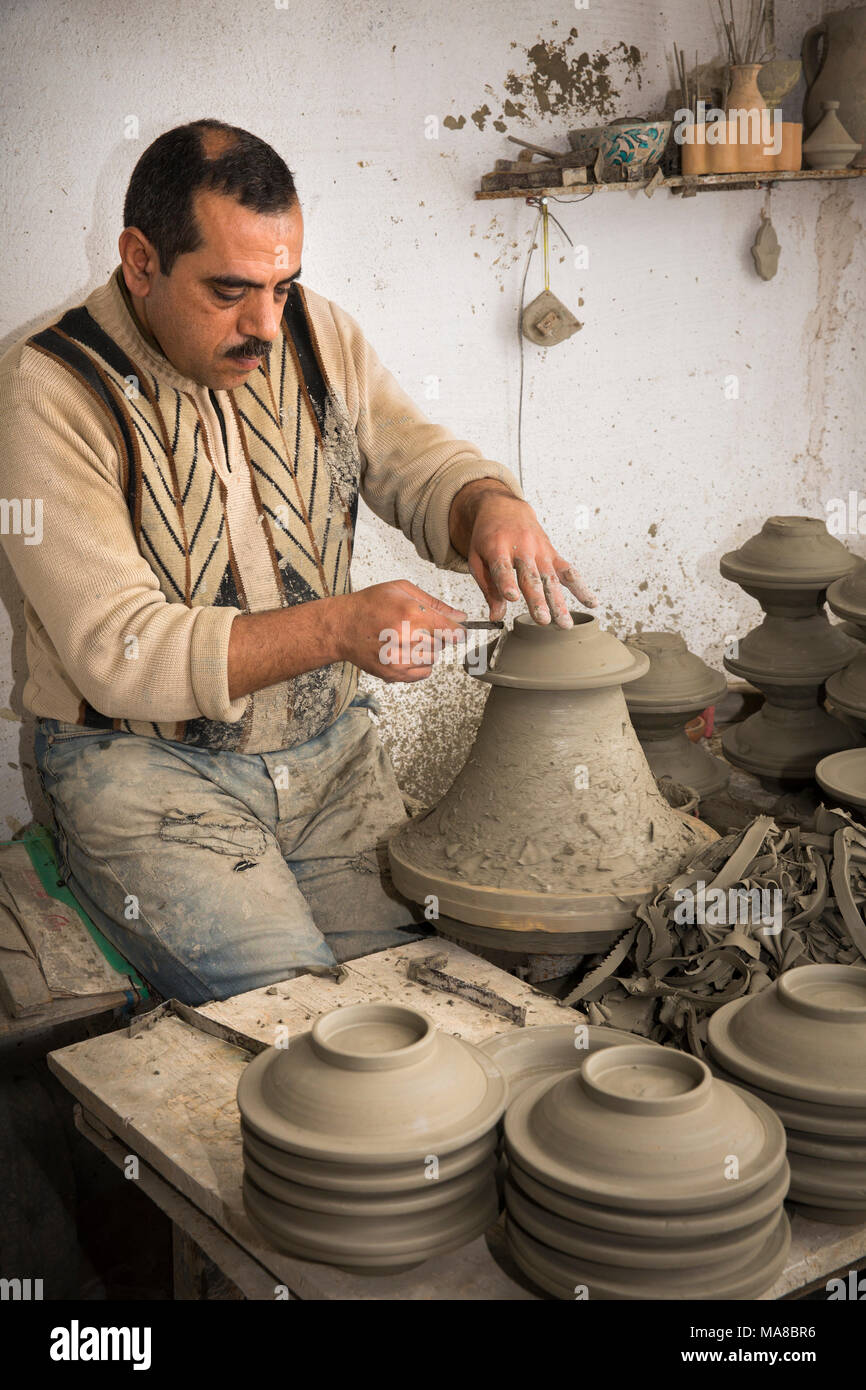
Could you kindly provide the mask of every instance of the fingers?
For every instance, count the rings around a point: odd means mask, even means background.
[[[555,573],[547,572],[540,575],[549,610],[555,625],[564,629],[572,628],[574,624],[570,611],[567,598]]]
[[[413,601],[418,610],[424,614],[423,621],[428,624],[431,631],[449,631],[459,628],[468,615],[464,610],[455,608],[408,581],[400,581],[399,586]]]
[[[468,559],[470,572],[481,590],[488,607],[490,620],[495,621],[501,621],[505,617],[507,610],[507,604],[495,587],[489,575],[487,567],[477,552],[472,552]]]
[[[559,580],[585,607],[596,607],[598,602],[597,596],[587,587],[575,569],[567,562],[557,557],[556,566]]]

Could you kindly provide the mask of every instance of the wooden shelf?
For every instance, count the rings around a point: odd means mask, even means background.
[[[717,175],[688,176],[678,175],[666,178],[656,184],[656,189],[667,188],[673,193],[690,194],[717,189],[756,189],[772,183],[781,183],[856,179],[866,176],[866,168],[848,168],[840,170],[804,170],[793,172],[734,173]],[[561,185],[542,188],[522,188],[494,191],[475,191],[475,200],[553,197],[562,198],[579,198],[604,191],[639,191],[648,187],[650,180],[628,182],[592,183],[565,188]]]

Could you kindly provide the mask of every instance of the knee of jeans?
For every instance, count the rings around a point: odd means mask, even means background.
[[[159,828],[160,839],[193,846],[235,858],[234,872],[243,872],[256,867],[267,851],[270,842],[264,828],[248,817],[230,812],[220,811],[189,812],[174,808],[162,817]]]

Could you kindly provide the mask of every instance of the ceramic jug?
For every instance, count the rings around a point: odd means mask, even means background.
[[[803,40],[802,51],[803,69],[808,88],[804,109],[804,122],[807,132],[812,132],[822,118],[824,101],[840,101],[838,117],[852,139],[861,144],[861,150],[854,160],[854,167],[866,167],[866,5],[830,14],[808,30]]]

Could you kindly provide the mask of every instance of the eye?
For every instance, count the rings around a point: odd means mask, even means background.
[[[243,296],[242,294],[235,295],[226,293],[219,290],[215,287],[213,287],[213,292],[217,298],[226,303],[238,303]]]

